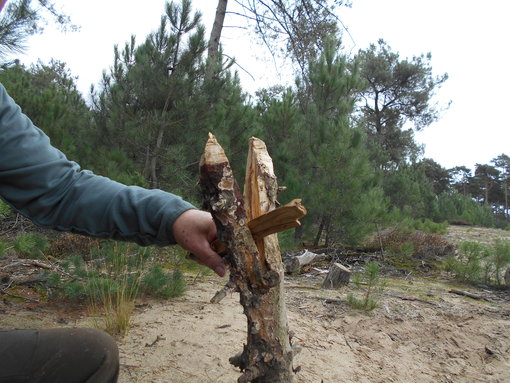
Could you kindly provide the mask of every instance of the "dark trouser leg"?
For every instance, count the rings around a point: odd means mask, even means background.
[[[117,381],[119,367],[118,350],[115,341],[105,333],[94,329],[47,329],[43,330],[20,330],[0,331],[0,383],[22,383],[113,383]]]

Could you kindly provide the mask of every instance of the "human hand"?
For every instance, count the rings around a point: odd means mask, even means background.
[[[215,240],[217,235],[216,227],[210,213],[200,210],[192,209],[184,212],[177,218],[173,225],[173,232],[176,242],[184,249],[196,256],[197,262],[208,267],[221,277],[225,276],[226,267],[221,258],[211,247],[211,242]]]

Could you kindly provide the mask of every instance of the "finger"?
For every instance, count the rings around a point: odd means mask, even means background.
[[[212,250],[208,244],[195,250],[194,254],[197,262],[205,266],[210,268],[212,270],[217,274],[222,277],[226,274],[226,267],[222,259],[216,252]]]
[[[222,260],[222,258],[217,254],[213,252],[209,253],[203,257],[199,257],[199,261],[203,264],[211,269],[217,274],[222,277],[225,275],[226,271],[226,267]]]

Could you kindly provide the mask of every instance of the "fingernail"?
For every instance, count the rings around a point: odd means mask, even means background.
[[[223,277],[225,274],[225,267],[220,265],[218,266],[213,270],[220,276]]]

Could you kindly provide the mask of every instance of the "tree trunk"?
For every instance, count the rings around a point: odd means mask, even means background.
[[[150,166],[150,185],[153,189],[158,187],[158,181],[157,168],[158,160],[162,144],[164,134],[164,130],[163,126],[159,126],[158,135],[153,152],[151,157]]]
[[[331,238],[331,217],[329,214],[326,218],[325,226],[324,229],[326,234],[325,241],[325,246],[328,247],[330,246]]]
[[[294,242],[299,243],[303,238],[303,226],[299,226],[294,229],[294,234],[293,236]]]
[[[316,235],[313,245],[315,247],[319,246],[322,235],[324,228],[326,220],[326,217],[322,215],[321,219],[317,234]]]
[[[298,256],[294,256],[286,258],[283,263],[284,265],[285,272],[289,274],[301,271],[302,267],[312,263],[321,261],[325,260],[327,256],[324,254],[316,254],[307,250],[306,249],[304,253]]]
[[[223,26],[227,7],[228,0],[218,0],[218,5],[216,11],[215,17],[209,40],[208,49],[208,59],[205,77],[209,80],[213,78],[218,64],[219,45]]]
[[[218,229],[218,239],[227,244],[231,251],[224,257],[230,266],[230,278],[235,284],[240,293],[240,300],[247,318],[247,343],[241,353],[229,360],[244,372],[237,382],[270,383],[287,383],[292,382],[294,374],[292,367],[293,352],[290,344],[283,290],[283,270],[276,233],[254,241],[247,223],[251,220],[275,208],[277,187],[276,178],[273,172],[272,162],[262,141],[252,138],[250,144],[244,200],[236,183],[229,163],[223,150],[211,133],[200,163],[200,179],[205,207],[211,211]]]
[[[504,184],[503,182],[504,190],[505,208],[504,216],[508,219],[508,189],[507,180],[505,180]]]

